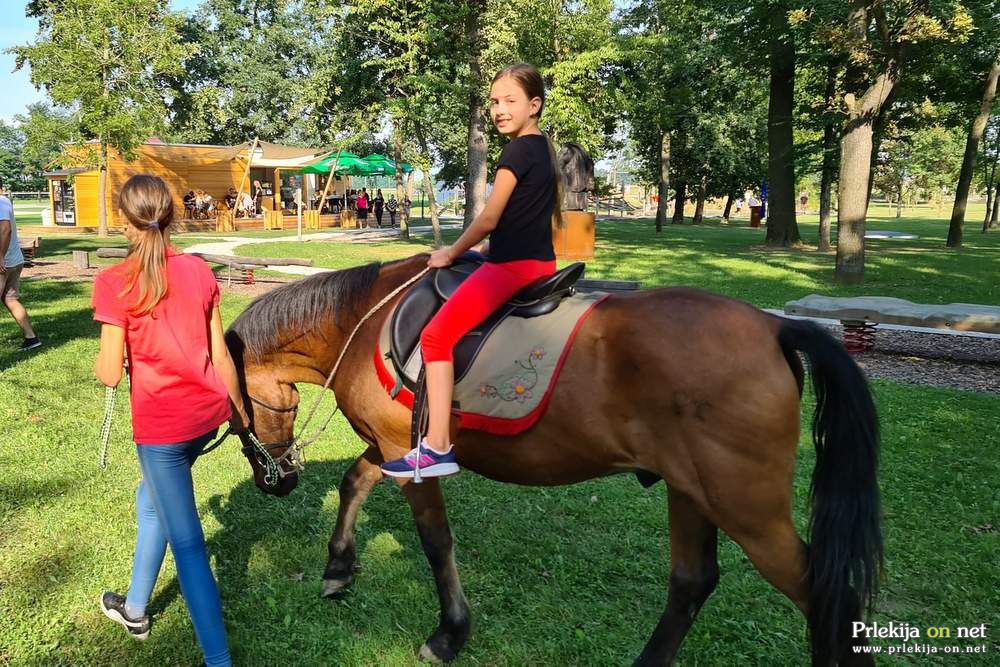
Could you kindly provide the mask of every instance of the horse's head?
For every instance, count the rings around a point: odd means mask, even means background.
[[[242,450],[252,468],[255,483],[263,492],[278,496],[288,495],[297,485],[298,473],[301,468],[300,453],[294,447],[295,440],[293,429],[298,407],[298,393],[294,385],[288,384],[252,382],[248,376],[244,391],[244,400],[250,420],[249,428],[239,435],[243,446]]]
[[[227,342],[240,378],[244,404],[250,420],[245,431],[237,434],[242,443],[242,452],[250,463],[256,485],[262,492],[278,496],[288,495],[298,483],[298,472],[301,468],[298,451],[294,449],[294,424],[299,402],[298,392],[294,384],[279,381],[272,372],[262,365],[245,365],[241,341],[234,335],[227,335]]]

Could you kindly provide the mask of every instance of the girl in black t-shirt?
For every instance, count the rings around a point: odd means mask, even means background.
[[[450,440],[450,413],[454,381],[453,350],[456,343],[524,287],[555,272],[556,265],[552,239],[552,218],[561,224],[559,175],[552,146],[537,124],[544,106],[544,83],[535,66],[517,63],[500,71],[493,79],[490,96],[490,114],[499,131],[511,139],[501,154],[491,194],[484,209],[453,245],[433,252],[427,264],[434,269],[450,265],[458,256],[490,237],[488,260],[462,284],[428,324],[420,337],[426,371],[429,419],[427,435],[408,455],[380,466],[387,475],[412,479],[418,459],[422,476],[433,477],[456,473],[459,469]]]

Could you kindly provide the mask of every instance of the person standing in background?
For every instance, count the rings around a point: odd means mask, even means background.
[[[384,198],[381,189],[377,189],[376,194],[372,201],[374,215],[377,227],[382,227],[382,221],[384,205]]]
[[[6,195],[3,182],[0,180],[0,298],[20,328],[24,338],[17,350],[24,352],[40,347],[41,343],[32,326],[28,314],[19,299],[20,278],[25,260],[19,244],[12,202]]]

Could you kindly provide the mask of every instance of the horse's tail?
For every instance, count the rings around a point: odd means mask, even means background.
[[[832,664],[849,652],[851,624],[866,611],[870,612],[878,587],[883,555],[877,470],[879,449],[879,431],[876,410],[867,382],[861,370],[840,344],[815,323],[798,320],[785,320],[779,328],[779,342],[786,355],[795,351],[804,352],[810,363],[816,406],[812,429],[817,457],[811,487],[810,545],[808,551],[808,621],[814,664]]]

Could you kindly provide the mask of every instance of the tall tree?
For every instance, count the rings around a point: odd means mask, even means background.
[[[62,145],[74,139],[79,123],[74,115],[52,107],[42,102],[38,102],[28,106],[26,114],[15,115],[15,119],[24,137],[24,143],[21,154],[25,165],[26,176],[31,179],[33,189],[44,189],[46,185],[45,179],[41,174],[57,165],[62,154]]]
[[[0,178],[7,188],[15,190],[22,189],[25,178],[25,167],[22,157],[24,142],[24,137],[19,128],[0,119]]]
[[[221,144],[239,144],[257,136],[269,141],[306,145],[335,142],[337,128],[329,123],[330,119],[317,104],[335,81],[316,81],[315,72],[325,61],[337,40],[351,38],[341,34],[338,9],[328,4],[294,0],[205,0],[181,28],[185,42],[196,47],[185,60],[182,72],[167,79],[171,94],[171,138],[182,141]]]
[[[482,68],[483,36],[483,24],[488,0],[469,0],[467,4],[465,38],[468,55],[468,115],[467,156],[468,170],[465,182],[465,206],[463,227],[470,225],[485,206],[487,185],[488,137],[487,128],[488,111],[484,106],[483,100],[484,74]]]
[[[28,6],[28,14],[39,19],[38,33],[34,43],[14,49],[17,69],[30,64],[32,83],[46,89],[53,101],[61,106],[78,106],[81,133],[98,140],[97,166],[99,170],[99,236],[107,236],[107,173],[109,148],[127,156],[136,146],[165,125],[166,109],[159,85],[161,77],[180,72],[182,60],[191,50],[181,44],[178,30],[183,17],[169,11],[167,0],[37,0]]]
[[[842,125],[838,193],[838,240],[835,278],[842,283],[860,283],[864,275],[865,247],[864,240],[874,141],[874,128],[902,75],[908,50],[921,43],[948,38],[968,31],[967,14],[959,7],[940,7],[926,0],[903,0],[890,6],[878,0],[849,0],[845,17],[833,19],[828,27],[832,47],[847,58],[844,101],[845,118]],[[833,2],[819,5],[825,11],[842,12],[844,4]],[[796,12],[796,20],[801,19],[806,12]]]
[[[973,119],[969,129],[960,173],[956,189],[955,198],[946,245],[953,248],[960,247],[962,243],[963,229],[968,197],[974,174],[979,145],[989,119],[997,92],[998,78],[1000,78],[1000,50],[987,75],[978,112]]]
[[[770,20],[770,85],[768,112],[768,180],[769,184],[768,221],[765,242],[769,245],[790,246],[800,243],[799,229],[796,223],[793,116],[796,56],[795,45],[788,18],[788,9],[782,1],[769,6]]]

